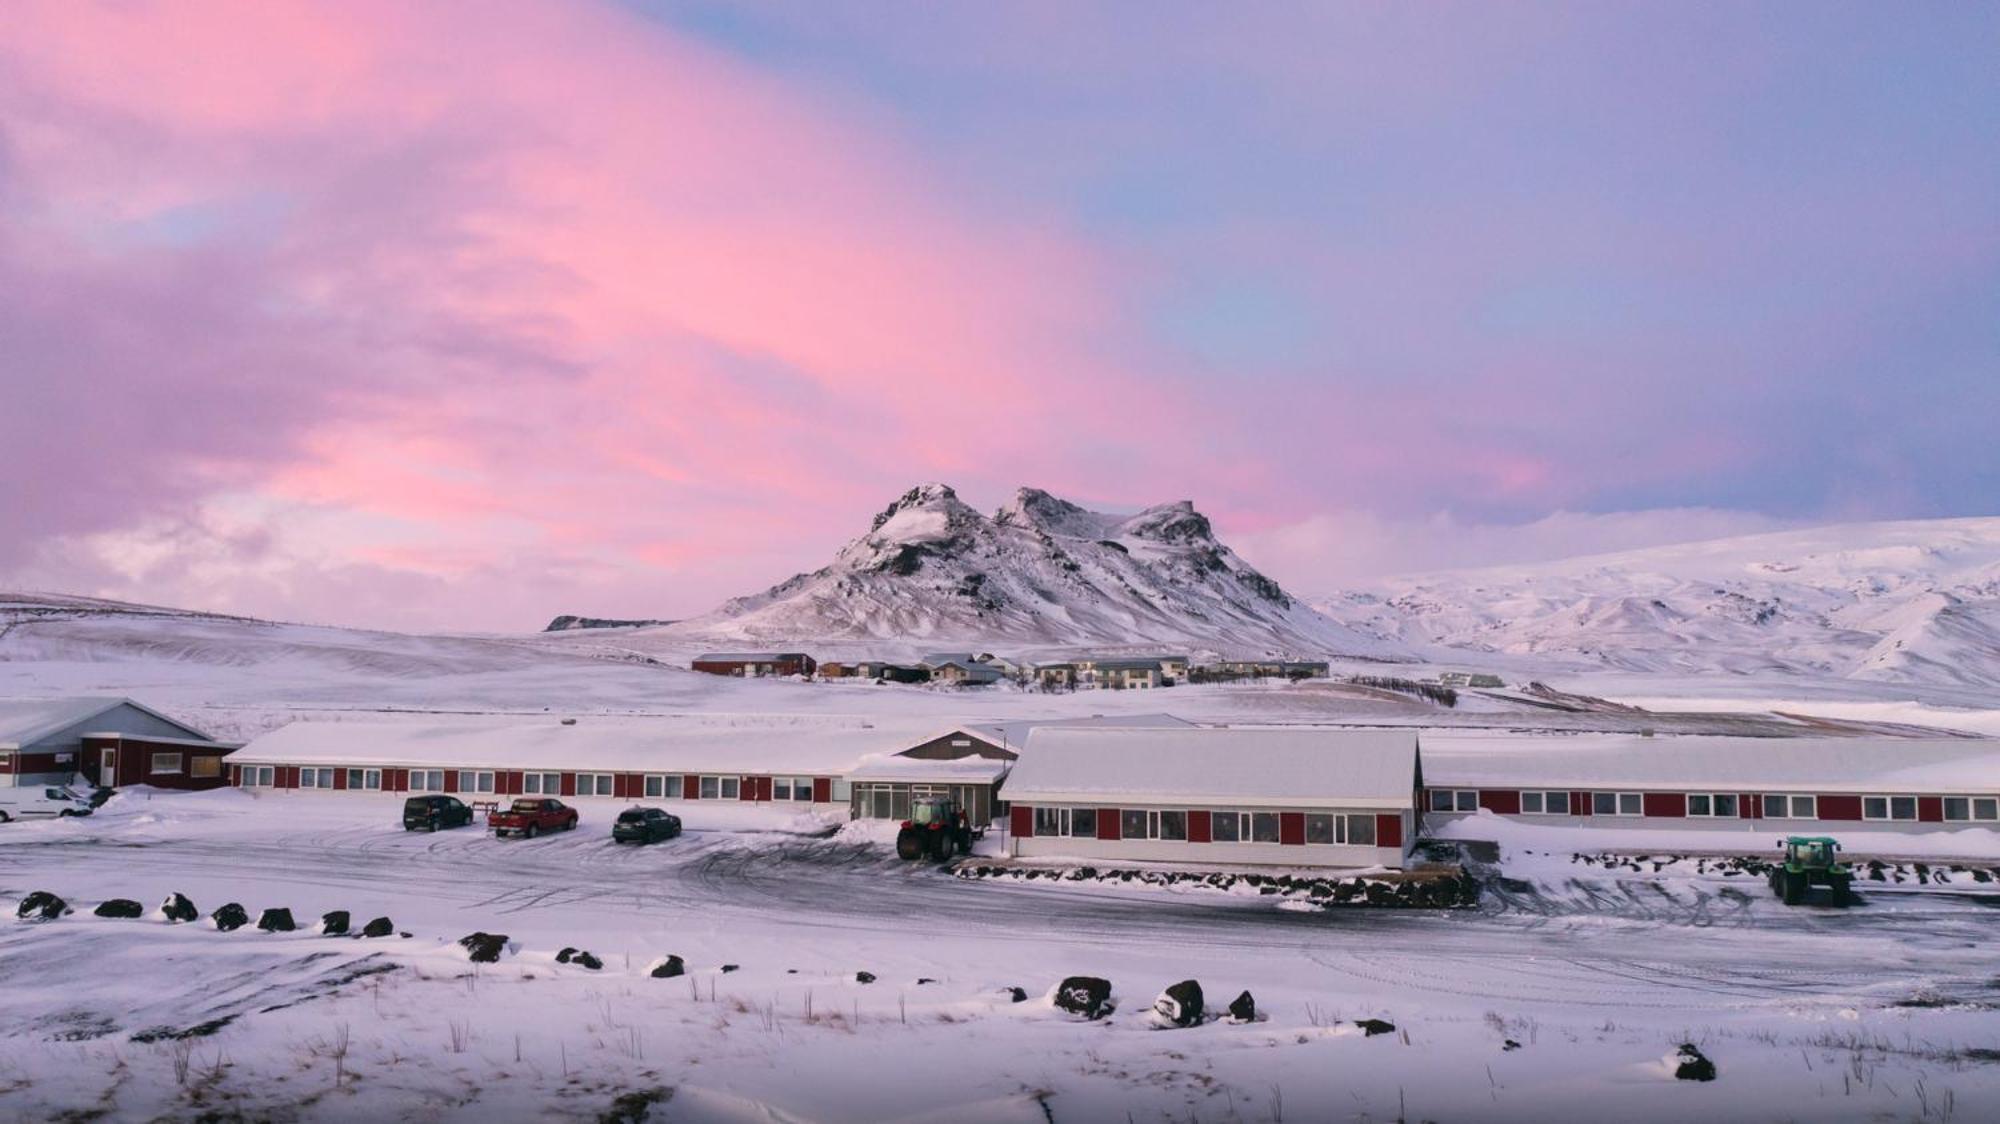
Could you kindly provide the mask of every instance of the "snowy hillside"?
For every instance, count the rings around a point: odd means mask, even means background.
[[[1401,645],[1361,637],[1321,615],[1245,563],[1216,539],[1208,520],[1186,502],[1156,506],[1130,516],[1095,513],[1036,489],[1022,488],[1011,502],[989,518],[962,502],[949,486],[930,484],[909,491],[875,518],[870,530],[841,550],[830,565],[748,597],[732,600],[713,613],[673,627],[682,636],[761,642],[864,639],[931,645],[955,641],[1036,646],[1172,646],[1233,654],[1285,654],[1396,658]]]
[[[1415,576],[1319,600],[1318,609],[1370,635],[1415,646],[1530,657],[1549,666],[1647,672],[1756,674],[1768,672],[1965,688],[2000,687],[2000,519],[1983,518],[1843,525],[1682,545],[1539,564]]]

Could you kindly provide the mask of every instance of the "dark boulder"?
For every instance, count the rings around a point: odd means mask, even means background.
[[[247,912],[241,904],[230,902],[219,908],[211,914],[211,920],[219,931],[227,932],[237,930],[250,922]]]
[[[1502,1046],[1503,1052],[1510,1052],[1521,1048],[1521,1043],[1510,1038],[1503,1040]]]
[[[198,909],[190,899],[181,893],[176,892],[169,895],[163,902],[160,908],[163,916],[167,921],[177,923],[193,922],[199,919]]]
[[[1682,1043],[1668,1061],[1675,1066],[1675,1079],[1705,1082],[1716,1080],[1717,1072],[1714,1064],[1694,1043]]]
[[[1028,995],[1024,988],[1016,986],[1004,989],[1004,991],[1009,997],[1011,1003],[1021,1003],[1027,1001]]]
[[[94,909],[94,915],[99,917],[123,919],[136,919],[143,916],[144,909],[141,903],[128,899],[112,899],[103,902]]]
[[[289,909],[281,907],[263,909],[257,924],[258,930],[266,932],[290,932],[296,930],[296,923]]]
[[[350,931],[351,917],[349,911],[335,910],[323,914],[320,925],[320,931],[323,935],[334,936],[348,935]]]
[[[384,917],[378,917],[367,923],[361,931],[361,936],[365,938],[386,938],[395,932],[391,919]]]
[[[735,972],[739,970],[740,966],[732,963],[733,964],[722,964],[719,971],[726,974]]]
[[[872,973],[864,970],[858,971],[855,975],[855,982],[862,984],[871,984],[876,981],[877,977]]]
[[[939,982],[934,978],[924,977],[920,977],[915,981],[918,986],[933,984]]]
[[[1246,990],[1228,1005],[1229,1017],[1236,1022],[1247,1023],[1257,1021],[1258,1014],[1254,998],[1251,993]]]
[[[1204,1012],[1204,999],[1201,986],[1196,980],[1188,979],[1169,986],[1154,1003],[1153,1008],[1160,1021],[1176,1027],[1188,1027],[1197,1025],[1202,1021]]]
[[[1383,1034],[1390,1034],[1395,1032],[1397,1028],[1394,1024],[1380,1019],[1370,1018],[1356,1021],[1355,1025],[1363,1030],[1365,1037],[1371,1037]]]
[[[648,974],[652,978],[671,978],[685,975],[685,966],[683,958],[677,955],[669,955],[652,964]]]
[[[1057,989],[1053,1001],[1055,1007],[1094,1021],[1109,1013],[1112,1008],[1110,1000],[1112,984],[1103,978],[1078,976],[1065,978]]]
[[[475,963],[497,963],[505,951],[508,940],[506,934],[494,934],[483,932],[475,932],[460,939],[457,943],[466,950],[471,961]]]
[[[57,919],[72,910],[63,899],[47,891],[34,891],[22,899],[17,908],[17,917],[26,920],[47,921]]]
[[[602,968],[601,960],[588,951],[565,947],[558,953],[557,958],[558,963],[570,964],[594,971]]]

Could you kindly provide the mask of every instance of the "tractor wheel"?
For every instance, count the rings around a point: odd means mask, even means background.
[[[1782,897],[1785,871],[1781,865],[1772,869],[1769,873],[1767,881],[1772,894],[1777,897]]]
[[[955,846],[955,836],[946,830],[935,833],[932,849],[932,857],[935,861],[942,862],[950,860],[954,856]]]
[[[1806,895],[1808,887],[1808,877],[1802,872],[1793,872],[1787,871],[1784,878],[1783,901],[1787,906],[1800,904]]]
[[[914,829],[904,829],[897,835],[896,848],[898,857],[906,861],[913,861],[923,857],[924,847],[922,837]]]
[[[1851,888],[1851,875],[1836,875],[1830,881],[1832,904],[1836,907],[1846,907],[1851,904],[1852,899]]]

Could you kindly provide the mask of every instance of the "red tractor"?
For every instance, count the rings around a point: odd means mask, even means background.
[[[912,799],[910,818],[902,822],[896,841],[897,855],[904,860],[930,859],[944,862],[956,854],[969,853],[975,837],[964,811],[957,800],[940,796],[923,796]]]

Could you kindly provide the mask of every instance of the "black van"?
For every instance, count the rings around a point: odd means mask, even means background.
[[[406,831],[434,830],[470,825],[473,820],[473,810],[454,796],[432,794],[408,797],[403,812],[403,825]]]

